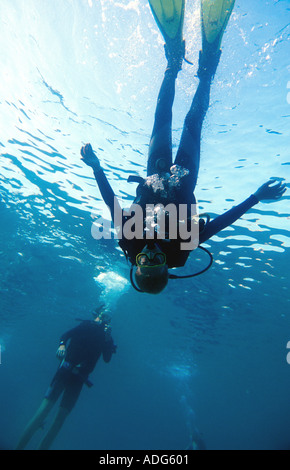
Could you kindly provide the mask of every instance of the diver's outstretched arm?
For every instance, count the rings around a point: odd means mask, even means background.
[[[206,226],[204,231],[200,235],[199,242],[203,243],[219,232],[231,225],[244,215],[246,212],[259,202],[259,201],[255,195],[252,195],[246,200],[242,203],[234,207],[228,211],[209,222]]]
[[[81,148],[82,161],[93,169],[95,178],[100,190],[103,199],[107,206],[109,207],[113,222],[115,219],[115,211],[119,211],[121,214],[122,209],[115,195],[103,170],[102,169],[98,158],[93,151],[91,144],[87,144]]]
[[[281,199],[281,198],[286,191],[287,189],[286,184],[276,179],[271,179],[260,187],[256,192],[255,195],[259,201],[275,201]],[[273,186],[274,183],[278,183],[277,184]]]
[[[281,182],[277,182],[277,180],[270,180],[264,184],[252,195],[248,199],[242,203],[223,214],[217,217],[213,220],[207,224],[205,229],[200,236],[200,243],[203,243],[222,230],[231,225],[246,213],[250,209],[255,205],[261,202],[265,201],[274,202],[278,200],[282,197],[286,190],[286,184],[282,184]],[[274,182],[278,184],[273,185]]]

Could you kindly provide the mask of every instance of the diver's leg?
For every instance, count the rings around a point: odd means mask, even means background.
[[[28,443],[35,433],[42,425],[47,416],[54,405],[53,401],[45,398],[42,402],[39,408],[36,413],[32,419],[28,424],[15,450],[22,450],[26,447]]]
[[[65,387],[63,396],[56,416],[51,427],[39,446],[38,450],[48,450],[57,436],[67,417],[70,414],[76,403],[83,387],[83,382],[77,375],[71,374],[67,376],[66,387]]]
[[[147,169],[147,177],[157,173],[168,172],[172,164],[172,110],[175,94],[175,84],[176,78],[175,74],[172,74],[170,70],[166,70],[162,85],[159,93],[155,117],[154,125],[149,147],[149,153]]]
[[[202,54],[200,57],[200,65],[198,73],[200,82],[195,95],[193,99],[191,107],[186,117],[180,144],[176,157],[175,164],[183,167],[189,170],[189,174],[187,178],[187,184],[189,192],[192,194],[196,185],[200,163],[200,149],[202,125],[209,107],[210,99],[210,94],[211,84],[219,62],[221,51],[219,51],[211,57],[211,62],[207,61],[206,67],[202,64]]]
[[[38,449],[39,450],[48,450],[51,446],[54,440],[58,434],[64,423],[66,419],[69,414],[68,410],[62,407],[59,407],[59,409],[55,418],[48,432],[42,441]]]
[[[181,48],[170,51],[165,44],[165,53],[168,62],[164,77],[158,97],[153,130],[150,142],[147,170],[147,176],[158,173],[168,172],[172,164],[172,111],[175,95],[175,85],[177,76],[182,67],[182,64],[185,51],[185,43],[182,42]]]
[[[23,449],[27,444],[35,432],[42,426],[45,419],[58,399],[62,392],[65,384],[64,380],[66,372],[61,367],[56,373],[48,389],[42,402],[40,407],[28,425],[17,447],[18,450]]]

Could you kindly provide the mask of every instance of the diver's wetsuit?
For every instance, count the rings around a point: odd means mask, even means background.
[[[58,399],[62,392],[64,392],[60,406],[71,411],[75,404],[85,383],[91,386],[88,378],[89,374],[93,371],[97,362],[102,354],[105,362],[109,362],[116,348],[114,345],[112,337],[105,332],[103,324],[98,324],[93,321],[83,321],[80,325],[64,334],[61,338],[61,344],[66,345],[66,355],[54,377],[45,397],[54,402]]]
[[[147,178],[137,187],[137,196],[134,203],[139,205],[144,209],[147,204],[156,204],[161,203],[165,206],[169,204],[187,204],[189,209],[191,204],[195,204],[194,192],[197,181],[200,162],[200,148],[202,124],[209,106],[211,82],[218,64],[219,55],[215,64],[212,64],[210,73],[204,72],[200,74],[200,82],[189,111],[186,117],[179,147],[174,164],[178,169],[185,170],[185,174],[176,185],[175,190],[171,184],[171,189],[166,194],[158,189],[154,190],[152,182],[157,178],[166,183],[172,174],[173,165],[172,156],[172,110],[175,93],[175,83],[177,76],[177,72],[167,68],[158,98],[153,131],[150,143],[147,171]],[[251,208],[260,201],[253,195],[242,203],[208,223],[205,228],[200,234],[199,243],[203,243],[228,226],[232,224]],[[168,268],[183,267],[191,251],[181,250],[180,243],[185,241],[178,238],[169,240],[156,240],[160,248],[166,255]],[[110,209],[113,221],[114,221],[114,205],[115,195],[102,169],[94,172],[96,180],[104,200]],[[132,264],[136,265],[136,257],[142,250],[147,243],[145,235],[143,239],[128,240],[124,237],[119,240],[119,244]],[[123,216],[122,226],[128,219]]]

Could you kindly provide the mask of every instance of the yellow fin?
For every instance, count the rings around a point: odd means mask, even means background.
[[[168,39],[173,40],[177,39],[182,39],[182,31],[183,27],[184,17],[185,0],[149,0],[149,3],[156,22],[166,42]]]
[[[206,40],[209,44],[213,44],[215,41],[219,40],[219,45],[220,45],[225,29],[228,23],[233,10],[235,4],[235,0],[201,0],[201,10],[202,26],[203,40]]]

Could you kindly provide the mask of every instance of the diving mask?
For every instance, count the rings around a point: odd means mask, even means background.
[[[166,255],[162,252],[152,252],[148,251],[147,253],[143,252],[139,253],[136,257],[136,263],[138,267],[161,267],[166,265]]]

